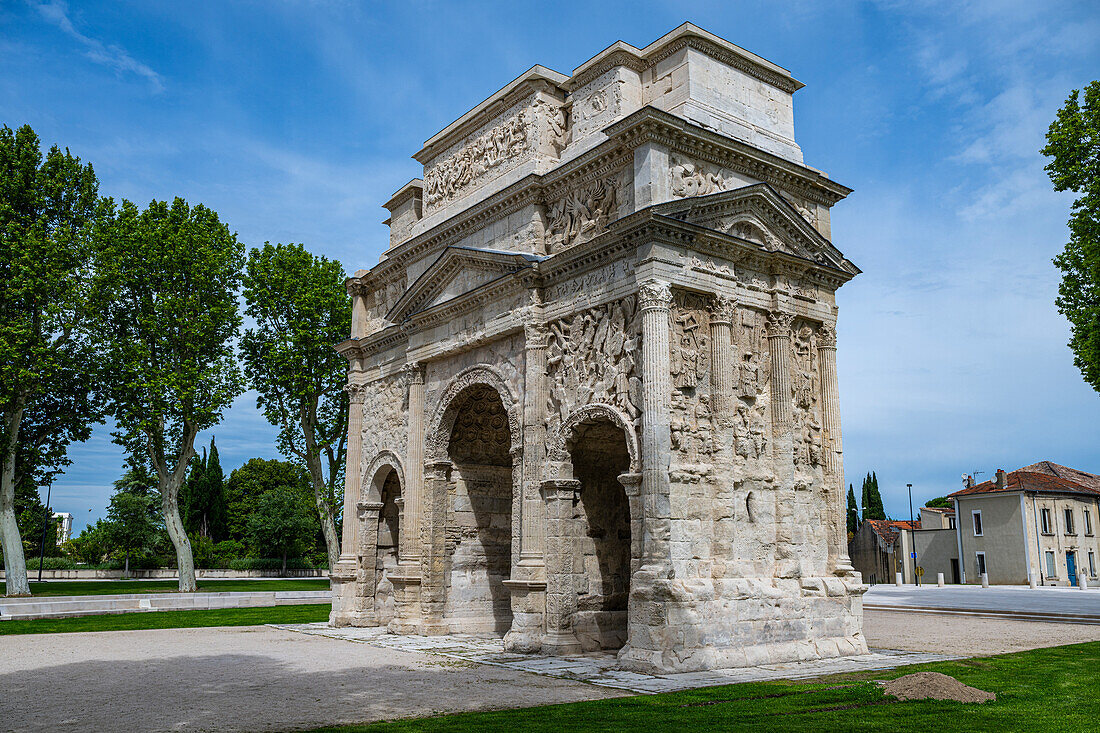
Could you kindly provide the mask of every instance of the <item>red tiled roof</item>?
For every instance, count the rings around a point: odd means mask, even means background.
[[[1037,493],[1062,493],[1085,494],[1091,496],[1100,496],[1100,489],[1090,487],[1066,478],[1046,472],[1042,472],[1019,469],[1006,475],[1005,486],[998,488],[994,481],[987,481],[965,489],[949,494],[947,498],[952,498],[971,495],[1022,491]]]
[[[924,506],[926,507],[921,507],[921,511],[926,511],[941,512],[947,514],[954,514],[954,508],[936,507],[932,507]]]
[[[907,520],[903,521],[889,520],[864,520],[870,525],[872,530],[887,544],[893,544],[897,539],[899,535],[899,530],[911,530],[920,529],[920,520],[911,521]]]
[[[1042,461],[1017,470],[1038,473],[1043,473],[1066,479],[1095,490],[1100,491],[1100,476],[1064,466],[1048,461]]]

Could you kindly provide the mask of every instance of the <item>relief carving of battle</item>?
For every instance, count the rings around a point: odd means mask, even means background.
[[[392,376],[364,385],[357,385],[363,400],[362,439],[362,454],[365,465],[383,450],[389,449],[400,455],[404,453],[407,433],[407,393],[404,377]],[[355,398],[354,390],[351,397]]]
[[[820,382],[817,348],[817,330],[814,325],[806,321],[795,321],[791,340],[792,356],[792,382],[795,430],[794,441],[794,462],[797,467],[816,468],[822,464],[823,454],[821,409],[819,404]]]
[[[550,206],[547,214],[546,249],[549,254],[565,248],[589,241],[605,231],[609,223],[616,218],[618,209],[617,190],[620,185],[619,176],[608,176],[571,191]]]
[[[547,427],[550,434],[555,434],[560,426],[576,409],[592,403],[604,403],[617,407],[638,429],[642,408],[640,357],[641,321],[635,296],[630,297],[583,311],[571,317],[550,322],[547,349],[547,372],[549,379],[549,395]]]
[[[672,381],[671,405],[672,409],[670,424],[672,449],[680,454],[685,463],[694,464],[706,461],[715,451],[714,427],[711,400],[710,371],[709,297],[692,293],[675,292],[671,319],[670,352],[670,369]]]

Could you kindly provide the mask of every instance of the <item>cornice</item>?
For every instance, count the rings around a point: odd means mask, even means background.
[[[808,199],[831,207],[854,190],[834,181],[814,169],[798,164],[721,134],[700,127],[667,112],[646,106],[603,130],[611,139],[626,147],[633,149],[647,142],[657,142],[690,156],[736,171],[786,190],[794,191]]]
[[[640,57],[636,51],[632,51],[626,48],[619,48],[601,59],[595,64],[572,76],[563,86],[571,92],[587,84],[613,69],[619,67],[625,67],[640,74],[653,64]]]
[[[653,66],[682,49],[686,47],[694,49],[776,88],[792,94],[806,85],[789,76],[781,75],[742,55],[733,52],[701,36],[690,35],[671,42],[649,58],[649,66]]]

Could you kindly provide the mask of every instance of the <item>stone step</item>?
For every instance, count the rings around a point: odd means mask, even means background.
[[[171,610],[204,610],[222,608],[261,607],[322,603],[331,599],[331,592],[327,590],[288,590],[278,591],[198,593],[192,594],[166,593],[41,597],[0,599],[0,621],[39,618],[56,618],[132,612]]]

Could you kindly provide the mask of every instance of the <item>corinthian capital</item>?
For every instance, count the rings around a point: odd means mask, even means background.
[[[732,323],[734,315],[736,311],[736,303],[733,299],[720,295],[716,295],[710,302],[710,313],[713,321]]]
[[[525,346],[526,350],[543,349],[547,348],[549,335],[547,324],[537,321],[529,321],[524,324]]]
[[[783,336],[789,336],[795,316],[793,314],[781,311],[771,311],[768,315],[766,326],[768,337]]]
[[[349,394],[349,398],[352,403],[362,405],[365,401],[367,390],[367,385],[360,383],[349,383],[344,386],[344,390]]]
[[[818,348],[835,348],[837,344],[837,340],[835,326],[828,324],[824,324],[818,329],[817,340]]]
[[[424,376],[422,366],[418,361],[404,365],[402,375],[406,385],[420,384],[424,384]]]
[[[646,281],[639,286],[639,303],[642,308],[659,308],[670,309],[672,304],[672,296],[670,287],[668,283],[661,281]]]

